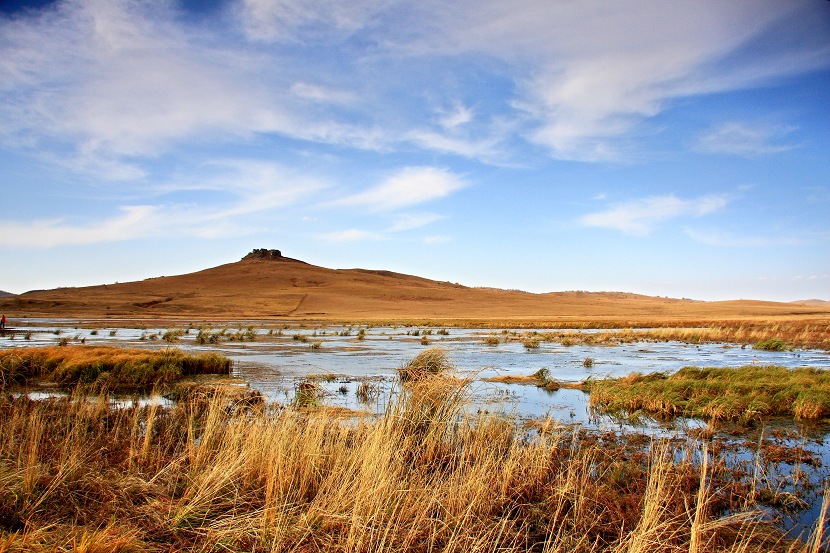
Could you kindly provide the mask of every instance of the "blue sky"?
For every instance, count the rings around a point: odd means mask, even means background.
[[[662,0],[504,0],[416,1],[251,0],[177,1],[71,0],[0,2],[0,289],[18,293],[33,289],[106,283],[185,273],[237,260],[254,247],[279,248],[286,255],[327,267],[387,269],[450,282],[541,292],[566,290],[619,291],[710,300],[753,298],[786,301],[830,297],[830,5],[826,0],[776,0],[675,2]]]

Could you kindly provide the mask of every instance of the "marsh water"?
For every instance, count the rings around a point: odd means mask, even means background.
[[[526,376],[545,368],[553,380],[579,382],[589,378],[618,377],[633,373],[672,372],[687,366],[710,367],[737,367],[754,364],[830,369],[830,352],[818,350],[764,351],[741,345],[717,343],[696,344],[645,341],[602,345],[572,345],[543,341],[536,347],[527,349],[520,338],[533,330],[418,327],[370,327],[298,324],[273,321],[240,321],[184,326],[179,323],[132,321],[91,321],[60,319],[21,319],[8,322],[13,331],[0,338],[0,348],[54,345],[60,342],[154,348],[174,347],[193,352],[216,351],[234,360],[233,376],[247,386],[262,393],[268,403],[292,404],[300,382],[312,380],[322,392],[321,404],[381,414],[398,389],[397,371],[426,347],[443,347],[459,375],[470,379],[470,409],[524,421],[550,417],[566,425],[608,432],[633,432],[669,436],[688,436],[691,431],[708,426],[702,420],[688,419],[661,422],[649,419],[623,420],[594,413],[589,407],[586,392],[564,388],[552,392],[532,385],[494,383],[484,380],[495,376]],[[806,533],[819,515],[821,489],[827,481],[830,464],[830,428],[825,425],[801,425],[791,422],[768,422],[750,434],[744,431],[727,437],[737,445],[731,452],[733,463],[751,463],[754,455],[745,444],[774,435],[779,445],[798,449],[813,457],[810,463],[780,462],[765,477],[777,479],[783,491],[807,484],[813,488],[803,494],[810,506],[782,517],[782,526],[796,534]],[[206,337],[215,334],[215,343],[198,343],[198,327]],[[165,331],[180,329],[182,335],[164,340]],[[31,397],[42,397],[45,392],[36,390]],[[142,398],[149,402],[160,398]]]
[[[711,367],[735,367],[757,364],[830,369],[830,353],[822,350],[765,351],[734,344],[688,344],[680,342],[638,342],[608,345],[566,345],[542,341],[537,348],[526,348],[519,337],[535,330],[448,329],[416,327],[303,326],[246,321],[201,326],[205,333],[221,334],[214,343],[197,343],[197,328],[180,327],[185,333],[169,343],[161,337],[176,325],[150,325],[120,321],[96,322],[60,319],[22,319],[10,324],[16,331],[0,338],[2,348],[69,343],[104,344],[152,348],[175,347],[187,351],[217,351],[234,360],[234,375],[262,393],[269,402],[292,403],[297,382],[311,378],[325,391],[324,404],[378,413],[383,412],[390,394],[396,389],[397,370],[427,347],[438,346],[444,348],[459,375],[473,379],[470,388],[474,408],[525,418],[550,417],[590,426],[617,424],[621,421],[594,416],[589,409],[586,393],[564,388],[554,392],[533,386],[485,382],[492,376],[527,376],[544,368],[555,381],[579,382],[589,378],[619,377],[633,373],[672,372],[686,366]],[[358,386],[368,381],[377,392],[362,402],[355,393]],[[238,333],[250,329],[255,335],[255,340],[238,341]],[[698,426],[700,421],[683,421]]]

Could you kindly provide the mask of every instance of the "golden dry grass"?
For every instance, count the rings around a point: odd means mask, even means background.
[[[197,374],[229,374],[232,365],[229,359],[217,353],[187,354],[173,348],[161,350],[149,350],[100,346],[54,346],[5,349],[0,351],[0,389],[13,384],[25,384],[32,379],[41,378],[53,381],[62,387],[70,389],[80,385],[95,389],[122,391],[147,390],[159,385]]]
[[[782,318],[778,319],[738,320],[734,321],[696,321],[651,323],[657,328],[624,328],[590,333],[573,330],[542,333],[542,339],[568,345],[581,344],[614,344],[647,341],[679,341],[689,343],[708,343],[719,342],[732,343],[762,347],[765,341],[777,342],[783,348],[803,347],[825,349],[830,349],[830,319],[802,319]]]
[[[735,484],[716,462],[702,473],[690,461],[694,448],[676,451],[671,443],[655,442],[651,447],[549,427],[526,440],[506,420],[462,417],[464,384],[426,378],[398,397],[384,417],[345,423],[304,411],[232,411],[220,395],[206,402],[183,402],[171,409],[151,408],[111,409],[104,400],[94,403],[78,398],[40,403],[0,396],[0,551],[224,551],[241,552],[328,551],[336,552],[519,551],[594,553],[710,551],[801,552],[806,545],[787,541],[769,525],[747,516],[723,514],[744,504],[748,490]]]

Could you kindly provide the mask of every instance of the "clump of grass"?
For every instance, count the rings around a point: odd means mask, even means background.
[[[544,367],[529,375],[505,375],[487,378],[483,380],[490,382],[495,382],[507,384],[511,384],[532,385],[544,388],[550,391],[556,391],[563,388],[584,390],[585,388],[583,383],[560,381],[553,378],[549,369]]]
[[[541,339],[539,336],[533,335],[527,335],[522,338],[522,343],[525,348],[529,350],[533,349],[537,349],[540,347]]]
[[[430,341],[428,335],[425,333],[424,333],[420,341],[421,345],[429,345],[430,343]]]
[[[295,333],[291,338],[295,341],[304,342],[302,343],[308,342],[308,338],[307,335],[300,333]]]
[[[323,345],[322,341],[317,340],[317,341],[312,342],[309,347],[312,350],[318,350],[322,349],[322,345]]]
[[[422,351],[412,359],[409,363],[398,370],[399,378],[404,382],[418,381],[430,376],[438,375],[453,368],[452,364],[449,361],[447,351],[440,347],[432,347]]]
[[[379,397],[380,393],[380,389],[375,383],[368,381],[363,381],[358,386],[355,393],[359,401],[363,403],[368,403]]]
[[[12,350],[0,350],[0,368],[3,383],[26,384],[30,379],[41,378],[52,380],[65,389],[71,389],[82,386],[97,390],[124,391],[148,390],[158,385],[173,381],[184,376],[199,374],[230,374],[231,362],[228,358],[215,353],[192,355],[173,349],[158,351],[109,347],[60,346],[41,348],[20,348]]]
[[[588,368],[590,368],[594,366],[594,359],[591,357],[585,357],[583,361],[583,367]]]
[[[494,335],[490,334],[492,335],[488,335],[484,340],[484,344],[492,346],[496,346],[500,344],[500,340],[498,336]]]
[[[165,331],[162,335],[162,339],[167,342],[171,343],[179,341],[184,334],[183,330],[179,329],[171,329]]]
[[[306,379],[299,382],[295,387],[295,395],[293,401],[293,406],[299,408],[310,408],[320,406],[325,393],[322,387],[316,382],[310,379]]]
[[[754,348],[759,350],[774,351],[789,351],[793,348],[781,340],[776,338],[766,339],[755,344]]]
[[[770,416],[780,415],[812,420],[830,418],[830,372],[807,368],[788,369],[776,366],[746,366],[739,368],[704,368],[686,367],[671,375],[660,373],[641,375],[636,373],[618,379],[594,380],[590,382],[590,406],[605,412],[634,414],[639,412],[660,417],[687,416],[717,421],[726,420],[748,423]]]

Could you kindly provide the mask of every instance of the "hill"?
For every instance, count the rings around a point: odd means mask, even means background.
[[[6,297],[10,297],[15,296],[15,294],[0,290],[0,298]]]
[[[791,303],[798,305],[812,306],[821,307],[830,307],[830,301],[823,300],[817,299],[810,299],[808,300],[800,300],[792,302]]]
[[[475,288],[382,270],[352,269],[328,269],[283,256],[276,250],[255,250],[239,261],[185,275],[150,278],[143,281],[85,287],[34,291],[0,300],[0,310],[14,316],[199,319],[280,318],[352,321],[408,321],[423,320],[505,322],[617,321],[706,320],[822,315],[830,317],[830,307],[755,301],[705,302],[644,296],[624,293],[557,292],[541,294],[485,288]]]

